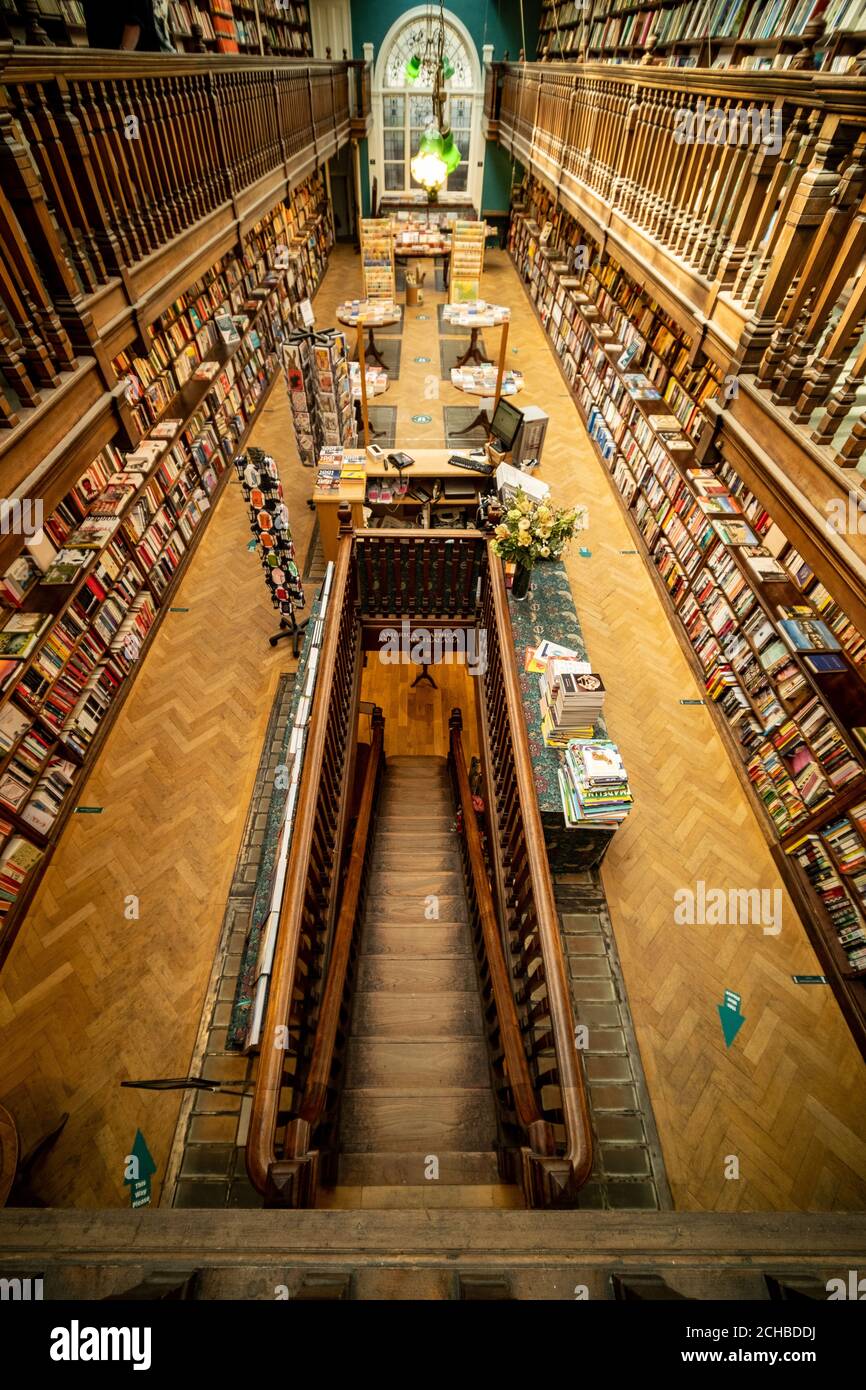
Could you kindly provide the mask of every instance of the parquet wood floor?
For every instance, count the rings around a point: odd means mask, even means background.
[[[506,253],[490,253],[482,293],[513,308],[508,361],[527,376],[522,402],[540,402],[552,417],[542,473],[560,501],[581,500],[590,508],[589,559],[573,552],[567,566],[590,652],[606,680],[608,723],[630,770],[638,803],[609,851],[603,875],[676,1206],[709,1209],[849,1209],[866,1207],[865,1070],[828,989],[795,986],[791,974],[818,972],[815,958],[787,896],[781,935],[765,938],[758,927],[678,927],[673,924],[673,892],[680,886],[775,887],[779,883],[763,836],[705,708],[678,704],[700,694],[639,555],[621,554],[635,547],[603,469],[597,462],[543,333]],[[157,1162],[156,1201],[178,1109],[177,1095],[120,1090],[121,1078],[183,1075],[188,1062],[278,674],[293,665],[289,648],[266,645],[275,624],[255,556],[247,552],[248,528],[240,488],[227,487],[174,602],[190,611],[168,615],[81,798],[104,812],[71,820],[0,980],[0,1098],[16,1113],[26,1144],[68,1109],[71,1121],[40,1175],[39,1191],[52,1205],[124,1206],[123,1159],[140,1127]],[[428,292],[423,309],[409,311],[402,341],[401,375],[383,401],[398,408],[398,440],[416,446],[443,443],[442,406],[468,400],[438,378],[435,295]],[[300,558],[306,553],[313,517],[304,505],[312,474],[296,464],[287,405],[278,383],[253,438],[280,458]],[[332,323],[335,303],[360,291],[359,260],[350,248],[338,248],[316,301],[318,322]],[[716,1009],[725,987],[740,992],[746,1022],[730,1051],[725,1049]],[[124,918],[124,900],[132,893],[141,899],[138,921]],[[725,1180],[726,1155],[739,1158],[740,1180]],[[430,414],[430,425],[412,424],[412,414]]]

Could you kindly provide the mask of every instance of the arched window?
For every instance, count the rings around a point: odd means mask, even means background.
[[[433,119],[433,74],[430,63],[423,61],[434,53],[439,21],[438,5],[413,15],[387,39],[380,60],[382,100],[383,182],[385,192],[404,191],[420,187],[411,176],[410,162],[417,150],[421,135]],[[464,192],[468,190],[475,94],[475,71],[477,60],[457,27],[445,18],[445,59],[452,72],[445,82],[445,122],[449,123],[461,155],[461,162],[447,181],[448,192]],[[421,73],[413,83],[407,74],[407,65],[416,58],[422,61]]]

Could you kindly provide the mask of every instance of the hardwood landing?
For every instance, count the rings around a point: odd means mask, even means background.
[[[341,1149],[337,1188],[321,1194],[319,1205],[346,1207],[522,1207],[521,1191],[499,1181],[494,1150],[496,1125],[486,1045],[463,891],[459,848],[452,830],[454,812],[446,764],[443,757],[396,756],[388,758],[373,849],[352,1016],[341,1117]]]

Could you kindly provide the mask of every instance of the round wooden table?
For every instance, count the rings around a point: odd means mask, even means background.
[[[482,398],[482,404],[477,415],[464,431],[459,431],[461,435],[470,434],[479,424],[489,431],[491,421],[486,402],[495,402],[495,391],[496,375],[494,371],[491,384],[476,387],[459,384],[452,379],[451,383],[454,388],[471,395]],[[523,374],[518,371],[510,370],[505,372],[500,395],[501,399],[509,398],[519,393],[524,387]],[[511,389],[505,389],[508,377],[512,378]]]
[[[387,371],[387,367],[376,345],[374,335],[374,328],[388,326],[402,321],[402,307],[385,301],[380,303],[373,300],[359,302],[358,304],[346,303],[339,305],[336,310],[337,321],[347,327],[366,328],[368,336],[364,355]],[[387,302],[388,308],[383,307]]]

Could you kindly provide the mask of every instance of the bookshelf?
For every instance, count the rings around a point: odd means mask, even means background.
[[[36,18],[52,45],[77,47],[88,46],[84,10],[81,0],[35,0]],[[24,16],[24,5],[16,6],[15,0],[0,0],[0,30],[4,25],[16,43],[24,43],[27,27]]]
[[[361,219],[360,225],[362,268],[365,300],[382,299],[396,301],[396,284],[394,250],[394,226],[391,217]]]
[[[575,240],[592,245],[568,215],[560,216],[556,246],[542,245],[540,228],[551,212],[544,190],[530,188],[530,207],[513,215],[510,250],[558,357],[597,454],[604,464],[636,540],[647,557],[671,622],[699,680],[743,784],[748,787],[781,871],[795,896],[807,929],[861,1047],[866,1047],[866,683],[866,641],[727,460],[700,449],[705,403],[720,389],[721,369],[695,351],[688,337],[609,256],[596,247],[580,270],[569,264],[568,250]],[[818,634],[820,649],[804,644],[804,634]]]
[[[194,51],[202,40],[207,51],[249,54],[269,53],[273,56],[297,57],[312,57],[312,39],[308,4],[298,0],[279,3],[275,0],[258,0],[258,6],[246,0],[170,0],[170,18],[174,44],[182,51]],[[193,26],[198,26],[202,38],[193,33]]]
[[[854,55],[861,51],[866,30],[866,0],[750,0],[642,0],[584,0],[543,0],[540,18],[538,53],[554,58],[577,59],[584,48],[588,59],[625,63],[639,62],[648,51],[669,66],[784,68],[809,47],[808,40],[815,37],[816,65],[843,72]]]
[[[298,301],[314,293],[327,255],[328,219],[321,214],[321,176],[316,174],[252,228],[241,245],[218,261],[144,331],[141,341],[118,355],[114,364],[119,380],[126,380],[138,438],[130,443],[116,436],[103,447],[43,522],[42,536],[29,539],[0,580],[0,826],[0,958],[5,955],[68,816],[72,813],[96,755],[171,600],[208,517],[279,370],[279,349],[295,325]],[[277,254],[289,235],[290,255]]]

